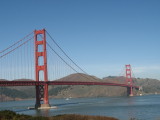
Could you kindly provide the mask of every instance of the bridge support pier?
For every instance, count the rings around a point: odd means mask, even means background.
[[[133,87],[127,87],[127,96],[134,96],[133,93]]]
[[[51,107],[48,100],[48,84],[44,85],[37,85],[36,88],[36,101],[35,108],[38,109],[49,109]]]

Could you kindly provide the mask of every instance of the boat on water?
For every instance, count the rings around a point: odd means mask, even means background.
[[[64,99],[67,100],[69,100],[69,98]]]

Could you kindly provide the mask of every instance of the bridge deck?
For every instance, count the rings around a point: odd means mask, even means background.
[[[132,87],[130,86],[132,85],[129,85],[117,83],[101,82],[89,82],[73,81],[47,81],[49,82],[41,81],[38,82],[34,81],[0,81],[0,86],[29,86],[44,85],[46,84],[51,85],[100,85],[111,86],[115,86],[128,87]],[[133,88],[139,89],[139,86],[132,86]]]

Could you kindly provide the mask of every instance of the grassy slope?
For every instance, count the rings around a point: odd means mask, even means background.
[[[71,114],[69,115],[60,115],[52,117],[42,117],[40,116],[36,117],[25,115],[16,114],[15,112],[6,110],[7,111],[0,111],[0,120],[117,120],[119,119],[108,117],[100,116],[96,116],[80,115]]]

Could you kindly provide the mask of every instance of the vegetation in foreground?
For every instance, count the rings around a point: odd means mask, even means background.
[[[16,113],[12,111],[6,110],[2,111],[0,111],[0,120],[117,120],[119,119],[109,117],[97,116],[80,115],[72,114],[65,115],[61,115],[50,117],[44,117],[40,116],[36,117],[27,115],[21,115]]]

